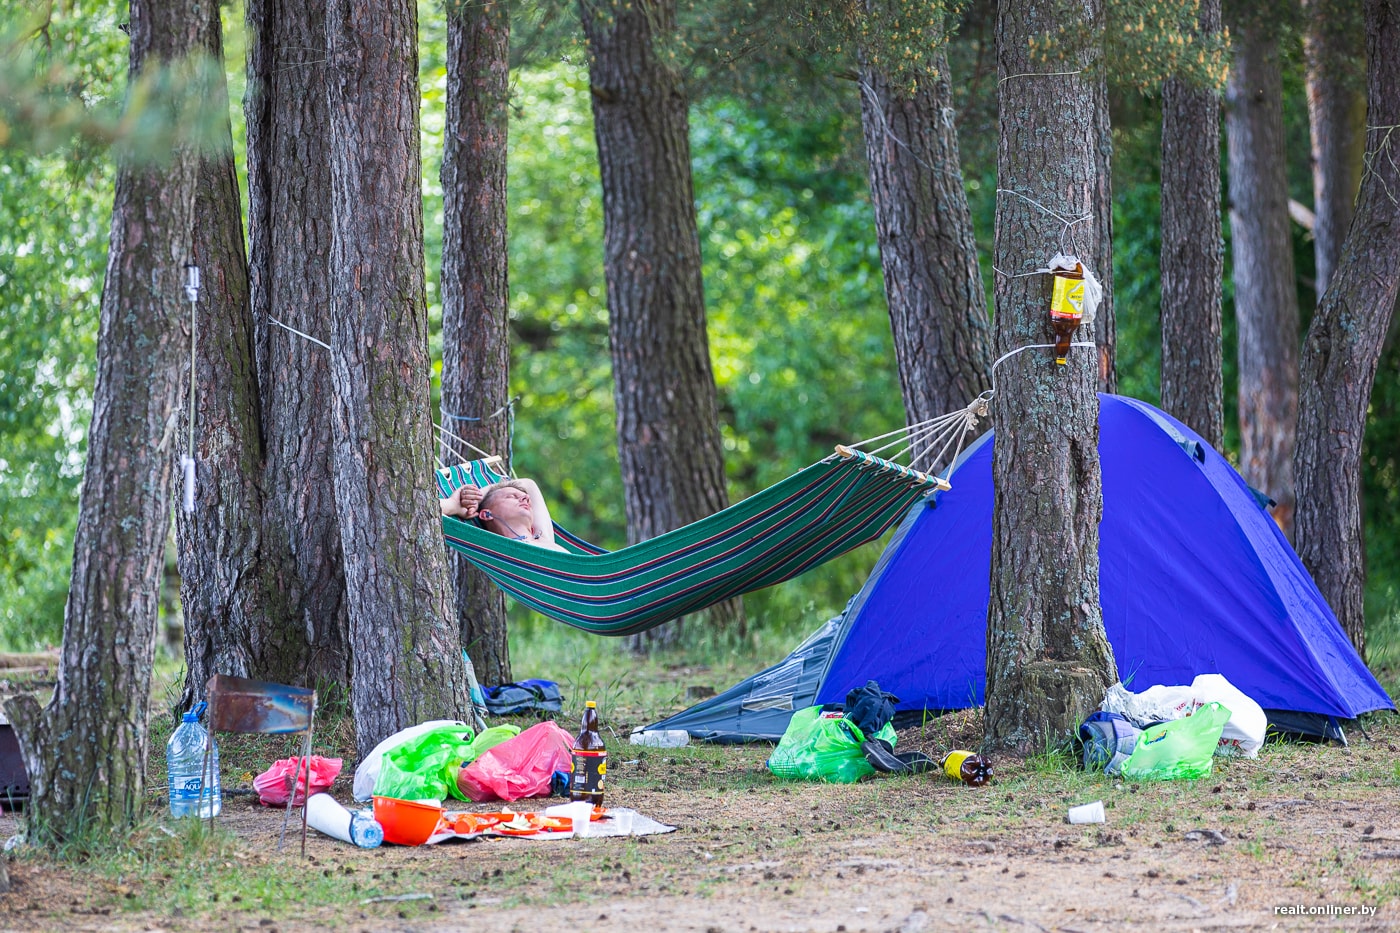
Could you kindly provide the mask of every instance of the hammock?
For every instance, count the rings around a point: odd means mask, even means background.
[[[612,553],[590,544],[555,524],[556,539],[568,553],[509,539],[453,517],[442,517],[446,542],[518,600],[552,618],[596,635],[632,635],[736,596],[789,579],[883,534],[914,501],[948,485],[944,480],[861,451],[838,446],[837,453],[731,507],[683,527]],[[483,485],[505,478],[483,460],[437,471],[439,489],[444,498],[464,484]]]

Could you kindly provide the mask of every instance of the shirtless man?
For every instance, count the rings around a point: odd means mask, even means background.
[[[543,496],[537,484],[531,479],[502,480],[484,488],[463,485],[453,496],[439,500],[443,514],[470,520],[475,518],[481,527],[500,535],[557,551],[566,552],[555,540],[553,523]]]

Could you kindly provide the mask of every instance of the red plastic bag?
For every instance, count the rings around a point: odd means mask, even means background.
[[[508,801],[549,794],[554,771],[571,771],[573,737],[553,722],[547,721],[538,724],[485,752],[458,774],[458,787],[471,801],[484,802],[498,799]]]
[[[288,798],[288,792],[293,776],[298,770],[301,761],[296,757],[277,761],[266,771],[254,778],[253,784],[259,795],[260,803],[269,806],[285,806]],[[304,806],[309,766],[309,780],[312,795],[325,791],[330,787],[342,769],[343,760],[339,758],[329,759],[314,755],[307,758],[308,765],[300,766],[293,806]]]

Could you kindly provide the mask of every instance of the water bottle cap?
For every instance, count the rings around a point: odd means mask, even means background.
[[[186,723],[198,722],[199,716],[193,711],[186,711],[182,717],[182,721]]]
[[[208,706],[207,702],[202,701],[183,714],[182,721],[187,723],[192,722],[198,722],[201,717]]]
[[[595,701],[586,701],[586,708],[596,708],[596,704]]]

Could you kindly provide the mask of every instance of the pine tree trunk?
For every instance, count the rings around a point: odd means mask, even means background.
[[[1360,179],[1366,128],[1365,67],[1358,38],[1362,33],[1358,0],[1305,0],[1307,27],[1304,41],[1308,106],[1311,132],[1315,222],[1316,293],[1320,302],[1339,259],[1353,213],[1353,205]]]
[[[985,742],[988,747],[1029,754],[1066,741],[1078,722],[1101,703],[1104,689],[1118,678],[1103,626],[1098,587],[1098,550],[1102,497],[1098,443],[1097,355],[1073,349],[1065,366],[1057,366],[1048,350],[1029,350],[1009,359],[1000,370],[992,409],[997,438],[993,462],[995,494],[988,633]],[[996,352],[1052,340],[1042,276],[1012,277],[1042,266],[1059,249],[1064,226],[1030,201],[1072,218],[1098,211],[1099,119],[1092,111],[1103,102],[1090,77],[1080,74],[1039,77],[1046,72],[1089,72],[1098,65],[1099,48],[1057,48],[1046,60],[1029,52],[1029,38],[1062,29],[1059,36],[1092,36],[1103,13],[1097,1],[1075,8],[1084,15],[1081,21],[1066,20],[1066,10],[1047,0],[1002,3],[998,9],[997,40],[1000,95],[999,186],[996,231]],[[1089,258],[1101,255],[1096,238],[1102,224],[1086,222],[1076,227],[1076,246]]]
[[[1161,407],[1219,449],[1223,446],[1223,365],[1222,336],[1223,244],[1219,156],[1220,101],[1216,90],[1171,77],[1164,83],[1162,96],[1161,205]],[[1220,0],[1202,0],[1198,15],[1198,32],[1203,36],[1221,32]]]
[[[176,508],[177,548],[185,633],[186,705],[203,695],[207,679],[216,672],[246,677],[272,674],[263,663],[267,637],[288,631],[276,583],[261,557],[262,520],[260,404],[253,348],[253,326],[248,297],[248,271],[230,125],[225,119],[218,148],[201,158],[195,205],[193,260],[201,267],[202,286],[197,316],[196,494],[194,514]],[[213,102],[225,114],[228,108],[218,4],[209,3],[199,42],[212,61],[217,80]],[[189,409],[185,405],[174,454],[186,453]],[[188,367],[182,374],[182,386],[188,386]]]
[[[582,0],[581,12],[590,55],[590,81],[602,186],[605,230],[604,255],[619,445],[629,542],[643,541],[723,509],[728,504],[714,380],[709,353],[688,138],[688,102],[679,77],[660,47],[675,32],[675,0],[639,0],[629,3]],[[740,633],[743,627],[742,601],[735,599],[711,608],[706,614],[712,626]],[[680,620],[630,639],[633,649],[642,650],[680,638]]]
[[[1085,261],[1090,265],[1103,288],[1102,300],[1098,306],[1093,327],[1093,339],[1097,345],[1098,363],[1098,392],[1117,393],[1116,358],[1116,321],[1113,296],[1114,271],[1113,265],[1112,138],[1108,90],[1105,71],[1101,68],[1085,79],[1093,88],[1094,100],[1095,142],[1094,147],[1095,167],[1092,217],[1094,250]],[[1066,239],[1078,249],[1079,236],[1077,227]]]
[[[1360,494],[1362,442],[1375,372],[1400,290],[1400,128],[1400,6],[1392,0],[1366,0],[1365,11],[1369,98],[1364,173],[1355,215],[1330,284],[1314,317],[1303,349],[1297,457],[1299,503],[1296,526],[1298,552],[1359,652],[1365,650],[1364,582],[1365,573]]]
[[[425,302],[416,7],[413,0],[332,0],[327,13],[332,239],[330,268],[335,500],[339,509],[353,650],[352,705],[361,755],[391,733],[430,718],[462,718],[468,711],[468,684],[458,631],[449,608],[445,550],[433,487],[427,314]]]
[[[912,425],[962,407],[990,386],[990,324],[979,268],[970,212],[963,187],[957,133],[951,119],[951,97],[946,56],[938,52],[912,94],[894,89],[882,71],[863,59],[860,71],[862,117],[870,186],[895,349],[907,420]]]
[[[1247,481],[1277,501],[1273,518],[1290,535],[1295,498],[1292,457],[1297,423],[1299,316],[1289,225],[1278,40],[1262,9],[1246,12],[1230,33],[1237,44],[1227,90],[1226,120],[1235,307],[1237,319],[1242,474]]]
[[[506,189],[509,21],[505,5],[449,0],[447,51],[447,117],[441,178],[444,196],[442,275],[443,331],[442,426],[484,451],[510,456],[507,416],[509,358]],[[504,594],[487,576],[459,555],[451,560],[459,630],[478,676],[493,685],[511,681]],[[446,457],[474,456],[462,443],[449,440],[443,444]]]
[[[87,834],[99,839],[130,825],[141,814],[147,753],[147,723],[159,592],[170,516],[174,430],[181,390],[179,378],[186,306],[182,285],[184,264],[189,261],[198,157],[192,149],[176,149],[161,166],[125,164],[117,175],[108,261],[101,302],[96,384],[76,534],[71,587],[66,608],[58,687],[49,705],[41,710],[31,695],[14,698],[5,705],[17,734],[31,786],[30,841],[53,844]],[[145,0],[131,0],[129,25],[131,82],[152,68],[181,61],[195,49],[212,0],[183,0],[154,7]],[[194,84],[192,69],[180,68],[179,79]],[[165,120],[178,119],[175,108],[157,112]]]
[[[260,677],[306,684],[322,679],[348,686],[351,666],[345,574],[337,515],[341,508],[332,479],[331,379],[329,351],[272,323],[277,320],[325,343],[330,332],[328,267],[332,226],[326,78],[326,37],[323,5],[247,0],[248,92],[244,101],[247,126],[251,303],[255,325],[265,465],[263,483],[265,498],[264,557],[277,579],[282,607],[267,619]]]

